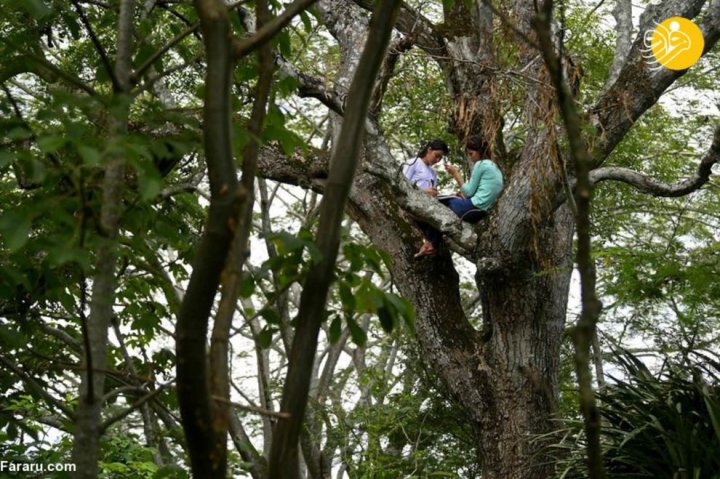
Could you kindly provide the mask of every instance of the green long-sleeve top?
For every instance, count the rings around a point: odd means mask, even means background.
[[[495,202],[503,188],[503,177],[501,171],[493,161],[489,160],[480,160],[475,163],[469,181],[462,185],[461,191],[466,198],[470,198],[474,206],[482,210],[488,210]]]

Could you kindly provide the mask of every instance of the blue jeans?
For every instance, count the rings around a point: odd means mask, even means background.
[[[470,199],[462,198],[451,198],[448,203],[449,208],[459,217],[462,217],[466,213],[471,210],[476,208]]]
[[[423,222],[418,222],[418,225],[423,233],[424,238],[434,245],[434,247],[438,248],[441,238],[441,233],[437,230],[428,224]]]

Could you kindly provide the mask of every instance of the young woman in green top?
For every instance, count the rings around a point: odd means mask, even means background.
[[[449,200],[448,205],[460,218],[469,211],[475,209],[486,211],[494,204],[503,188],[503,176],[499,168],[491,158],[491,152],[489,146],[479,136],[471,136],[466,143],[466,153],[468,157],[474,164],[469,181],[465,182],[455,166],[449,164],[445,165],[446,171],[454,177],[460,187],[460,196]]]

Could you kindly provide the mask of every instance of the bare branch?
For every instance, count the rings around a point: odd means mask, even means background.
[[[0,355],[0,362],[9,370],[13,371],[18,377],[18,379],[22,381],[44,399],[50,407],[54,407],[60,410],[68,419],[72,420],[75,417],[73,411],[65,405],[64,401],[54,397],[48,392],[46,387],[30,375],[18,367],[11,361]]]
[[[168,51],[190,35],[196,32],[200,27],[200,21],[194,24],[189,26],[181,32],[150,56],[131,76],[131,81],[134,85],[138,81],[154,63]],[[241,1],[228,5],[228,10],[232,10],[242,5],[246,1]]]
[[[370,107],[370,114],[376,119],[380,113],[383,99],[390,81],[395,74],[395,68],[401,55],[412,48],[415,42],[414,38],[410,36],[406,36],[396,41],[389,47],[387,55],[383,63],[377,84],[376,85]]]
[[[120,85],[114,71],[113,67],[107,54],[88,19],[84,11],[77,0],[71,0],[77,11],[81,21],[87,32],[95,49],[99,55],[103,64],[103,65],[109,76],[113,85],[113,89],[116,91],[120,91]]]
[[[293,65],[278,55],[276,58],[276,63],[285,74],[295,79],[299,82],[299,90],[298,92],[301,97],[314,98],[318,100],[334,112],[343,115],[346,92],[342,93],[335,89],[329,88],[326,82],[320,79],[304,73],[299,70]]]
[[[85,92],[94,98],[100,96],[92,87],[85,83],[80,79],[61,69],[52,63],[44,57],[31,52],[28,52],[22,55],[3,62],[3,66],[0,70],[0,84],[9,79],[22,73],[33,73],[49,83],[54,83],[58,78],[63,80],[69,85],[74,88]],[[21,51],[28,50],[19,45],[10,45],[17,51]]]
[[[641,192],[659,197],[677,197],[684,196],[697,190],[707,183],[712,173],[712,166],[720,161],[720,125],[715,130],[713,142],[710,149],[702,159],[695,173],[692,177],[673,184],[669,184],[628,168],[616,167],[604,167],[591,171],[590,180],[593,185],[603,181],[612,180],[622,182],[632,186]]]
[[[207,64],[203,118],[203,140],[211,194],[207,224],[194,258],[192,272],[176,323],[177,388],[181,415],[189,450],[192,471],[197,475],[203,473],[208,477],[224,477],[226,470],[226,454],[222,451],[216,451],[214,405],[210,396],[210,376],[206,348],[209,317],[233,237],[232,227],[243,199],[238,184],[233,154],[230,122],[231,114],[230,92],[232,69],[231,27],[227,8],[222,0],[195,0],[194,4],[200,18]]]
[[[318,0],[296,0],[290,4],[282,14],[274,18],[259,29],[251,36],[239,41],[236,41],[234,45],[234,55],[236,59],[241,58],[258,48],[269,40],[284,27],[287,26],[294,17],[317,1]]]
[[[178,34],[166,44],[151,55],[131,76],[131,81],[134,85],[138,81],[153,64],[168,51],[187,37],[198,30],[200,26],[200,23],[196,23]]]
[[[431,55],[431,57],[440,63],[444,63],[449,59],[442,35],[430,20],[408,5],[404,1],[399,11],[395,27],[401,32],[411,39],[417,46]],[[371,0],[352,0],[360,7],[367,10],[372,11],[374,4]]]
[[[347,111],[334,152],[326,192],[322,202],[319,223],[315,239],[322,254],[322,259],[310,267],[302,294],[288,370],[282,396],[281,410],[291,414],[291,418],[278,421],[273,436],[273,443],[270,456],[270,478],[299,478],[298,456],[298,440],[302,428],[318,334],[324,314],[329,286],[333,279],[333,270],[340,242],[340,227],[360,155],[369,105],[371,99],[373,83],[367,80],[376,77],[386,50],[399,5],[399,0],[382,0],[374,10],[366,42],[349,90]]]
[[[41,327],[43,331],[49,335],[53,336],[61,341],[71,348],[75,354],[79,354],[82,350],[82,343],[68,334],[68,333],[62,330],[50,326],[43,322]]]
[[[286,419],[290,417],[289,413],[277,412],[273,411],[250,405],[245,405],[233,402],[225,398],[217,396],[212,396],[212,399],[217,402],[230,405],[236,408],[246,411],[255,413],[260,415],[277,418],[281,418]]]
[[[230,436],[238,452],[244,461],[249,464],[249,470],[253,479],[264,479],[267,475],[267,462],[264,456],[257,451],[244,429],[236,414],[230,413]]]
[[[156,389],[149,392],[123,411],[105,420],[99,429],[104,432],[113,424],[123,419],[152,399],[164,391],[164,389],[168,387],[168,383]]]

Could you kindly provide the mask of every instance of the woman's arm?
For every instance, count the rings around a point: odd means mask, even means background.
[[[446,171],[454,178],[460,187],[462,187],[464,183],[464,181],[462,177],[457,169],[454,165],[447,163],[446,162],[445,167]]]
[[[477,161],[473,167],[472,173],[469,181],[463,185],[461,185],[461,191],[465,197],[469,198],[473,196],[476,192],[480,184],[481,179],[483,172],[483,166],[481,161]]]

